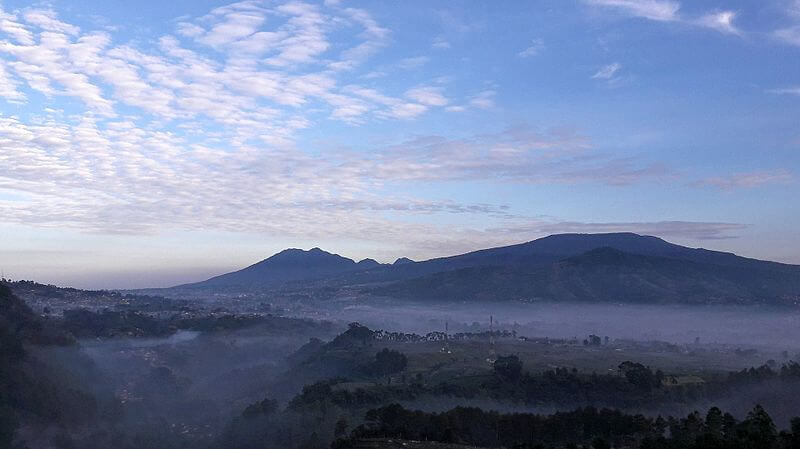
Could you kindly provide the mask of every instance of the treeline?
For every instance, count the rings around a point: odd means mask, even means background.
[[[352,431],[349,436],[338,440],[332,445],[332,449],[345,449],[357,447],[360,440],[368,438],[384,438],[464,444],[483,447],[500,447],[520,449],[547,448],[582,448],[604,449],[614,447],[641,449],[792,449],[800,447],[800,418],[793,419],[789,430],[778,432],[771,418],[761,406],[757,406],[741,421],[715,407],[708,410],[704,418],[696,411],[681,419],[626,414],[616,410],[589,407],[547,415],[524,413],[505,414],[469,407],[458,407],[444,413],[430,413],[408,410],[397,404],[367,411],[364,423]]]
[[[534,406],[541,405],[597,404],[619,408],[626,408],[646,404],[685,403],[702,399],[717,399],[735,394],[740,388],[773,380],[785,382],[800,382],[800,363],[789,362],[776,371],[767,365],[735,372],[709,379],[705,382],[686,384],[679,384],[676,378],[636,362],[626,361],[619,365],[616,374],[583,374],[574,369],[558,368],[538,373],[523,372],[521,361],[514,356],[499,357],[495,365],[495,376],[478,384],[455,382],[450,392],[467,397],[475,397],[483,393],[494,399]]]
[[[622,362],[618,374],[582,374],[573,369],[560,368],[536,374],[524,372],[522,362],[515,356],[499,357],[494,366],[494,373],[478,381],[459,378],[427,385],[422,376],[396,373],[391,383],[374,378],[370,384],[345,378],[328,379],[305,386],[281,412],[270,399],[255,403],[228,427],[220,447],[260,448],[271,447],[325,447],[330,438],[344,434],[348,423],[367,423],[338,444],[349,444],[361,438],[382,437],[403,438],[511,448],[568,447],[573,444],[599,447],[620,447],[664,449],[692,447],[703,448],[756,448],[752,445],[735,446],[749,438],[752,418],[739,423],[728,414],[717,419],[717,409],[712,409],[707,416],[708,423],[724,422],[727,430],[718,432],[715,423],[709,437],[703,429],[706,421],[693,414],[684,419],[652,419],[625,413],[621,408],[607,403],[622,404],[635,408],[645,405],[655,408],[670,401],[687,405],[701,398],[712,402],[730,397],[748,386],[776,385],[772,381],[789,382],[800,380],[800,365],[791,363],[777,370],[764,366],[721,375],[707,384],[676,385],[670,376],[636,362]],[[500,404],[518,400],[530,404],[567,407],[596,404],[570,413],[557,413],[548,417],[523,413],[504,415],[472,408],[461,408],[439,415],[408,411],[398,406],[387,408],[387,403],[434,404],[441,398],[477,399],[495,399]],[[393,351],[385,350],[375,354],[374,362],[383,359],[402,360],[399,353],[386,356]],[[764,447],[790,448],[785,437],[776,434],[773,443],[783,445]],[[693,446],[688,443],[700,437],[719,446]],[[265,445],[264,440],[280,442],[284,445]],[[764,418],[759,407],[755,416]],[[498,438],[498,433],[507,435],[507,439]],[[303,432],[309,425],[313,432]],[[583,435],[572,439],[568,435]]]
[[[115,300],[134,300],[138,308],[146,308],[150,310],[181,310],[188,309],[186,300],[177,300],[156,295],[145,295],[126,293],[113,290],[88,290],[69,287],[62,287],[51,284],[44,284],[28,280],[20,280],[14,281],[0,277],[0,284],[6,285],[19,296],[26,297],[34,297],[60,299],[86,298],[97,299],[109,298]]]
[[[110,338],[123,336],[130,337],[158,337],[170,335],[177,330],[174,326],[170,326],[167,321],[154,318],[144,313],[131,311],[116,311],[106,310],[95,312],[84,309],[64,310],[62,319],[51,320],[77,338]]]
[[[625,409],[647,404],[653,406],[673,403],[684,404],[702,400],[716,400],[733,395],[746,386],[762,384],[767,381],[800,382],[800,364],[791,361],[776,371],[766,365],[720,376],[707,382],[679,385],[673,377],[638,363],[627,361],[619,365],[617,374],[583,374],[574,369],[558,368],[538,373],[523,372],[523,363],[515,356],[499,357],[495,363],[493,374],[480,377],[455,378],[429,385],[421,374],[410,376],[402,373],[402,357],[393,354],[395,366],[384,359],[381,366],[393,368],[382,373],[394,372],[393,382],[349,388],[336,388],[350,381],[345,378],[333,378],[308,385],[292,402],[295,408],[302,406],[315,407],[321,402],[350,410],[403,401],[422,401],[433,398],[446,397],[465,399],[491,399],[499,402],[533,406],[572,406],[587,404]],[[362,370],[365,374],[377,372]]]
[[[316,329],[332,329],[332,324],[323,322],[315,322],[305,319],[280,317],[269,315],[205,315],[201,316],[177,314],[164,318],[158,318],[144,312],[134,311],[101,310],[96,312],[84,309],[64,310],[63,317],[49,320],[55,325],[60,327],[77,338],[151,337],[162,337],[167,336],[179,330],[190,330],[204,332],[229,331],[260,325],[262,330],[275,333],[299,332]]]

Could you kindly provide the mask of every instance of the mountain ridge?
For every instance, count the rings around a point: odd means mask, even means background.
[[[299,280],[308,280],[333,275],[347,271],[372,268],[376,266],[368,261],[372,259],[365,259],[357,263],[352,259],[328,252],[316,247],[308,250],[293,248],[286,249],[240,270],[213,277],[207,280],[196,283],[182,285],[177,287],[204,287],[261,286]]]
[[[327,286],[380,285],[376,288],[365,288],[371,294],[405,297],[446,297],[452,299],[458,296],[498,297],[486,292],[490,287],[514,297],[560,297],[578,300],[598,300],[597,295],[586,291],[575,291],[575,285],[589,285],[587,279],[591,279],[593,287],[612,296],[620,296],[613,288],[625,288],[619,273],[626,273],[632,286],[639,289],[638,302],[650,302],[657,297],[683,303],[691,296],[691,302],[699,302],[700,294],[707,294],[711,303],[724,296],[729,303],[757,302],[764,298],[772,302],[786,302],[795,296],[795,279],[800,279],[800,266],[743,257],[730,253],[681,246],[657,237],[625,233],[578,234],[573,233],[552,235],[518,244],[478,250],[462,254],[419,261],[401,258],[391,264],[380,264],[372,259],[354,260],[316,248],[307,251],[294,248],[285,250],[243,269],[183,287],[226,288],[270,288],[286,284],[302,287],[302,282],[323,281]],[[777,288],[757,287],[758,282],[773,282]],[[605,280],[598,277],[599,270],[605,270]],[[562,279],[569,279],[573,285],[566,285]],[[505,284],[498,284],[496,279],[505,279]]]
[[[493,301],[515,300],[528,302],[541,301],[562,301],[591,303],[606,302],[656,304],[689,304],[764,305],[796,306],[800,301],[800,270],[788,275],[780,270],[753,270],[745,266],[720,265],[675,258],[628,253],[611,247],[601,247],[542,266],[485,266],[464,268],[397,282],[371,289],[374,295],[402,299],[460,301]]]

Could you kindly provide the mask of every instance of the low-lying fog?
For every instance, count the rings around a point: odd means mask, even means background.
[[[444,330],[446,322],[450,333],[488,331],[491,316],[496,330],[515,330],[519,336],[584,340],[590,333],[613,340],[663,341],[673,343],[709,345],[719,344],[760,349],[732,357],[733,350],[660,352],[648,349],[616,352],[613,345],[596,353],[580,344],[528,349],[543,346],[510,338],[503,350],[514,352],[513,344],[527,354],[526,368],[536,373],[551,365],[576,367],[583,372],[607,372],[623,360],[634,360],[674,373],[699,366],[714,366],[735,370],[762,364],[772,357],[782,363],[798,356],[800,336],[800,311],[761,308],[562,304],[393,304],[384,301],[298,304],[292,310],[308,310],[308,315],[333,321],[335,326],[299,326],[288,331],[256,325],[232,331],[199,332],[182,330],[164,338],[80,339],[80,349],[43,348],[38,351],[42,359],[68,367],[101,397],[119,399],[122,409],[111,407],[109,413],[122,413],[116,425],[133,434],[154,434],[161,440],[194,441],[199,448],[211,441],[249,405],[264,398],[276,399],[284,406],[303,386],[321,379],[294,364],[289,357],[312,338],[329,340],[347,328],[347,323],[357,321],[373,329],[420,334]],[[654,406],[644,404],[633,412],[680,414],[718,404],[742,417],[756,401],[763,403],[781,425],[798,414],[792,398],[800,392],[800,384],[785,385],[776,379],[724,400],[688,402]],[[479,398],[469,399],[445,396],[406,404],[410,407],[441,411],[457,405],[473,405],[504,411],[550,412],[583,404],[525,405]],[[400,343],[393,347],[413,357],[429,359],[432,346]],[[97,371],[81,375],[82,360],[88,357]],[[51,436],[30,431],[25,436],[30,441]],[[467,361],[467,342],[454,357]],[[705,357],[715,358],[716,363],[695,362]]]
[[[458,304],[413,304],[393,305],[387,301],[349,305],[339,309],[328,309],[332,319],[358,321],[369,327],[395,331],[426,333],[432,331],[443,331],[447,322],[451,332],[485,330],[489,327],[490,316],[494,317],[496,329],[516,329],[518,334],[533,337],[570,338],[577,337],[581,339],[590,334],[609,337],[613,339],[656,340],[678,343],[690,343],[699,338],[701,343],[714,343],[785,350],[795,349],[800,338],[800,310],[748,307],[619,305],[539,303],[475,305],[466,302]]]

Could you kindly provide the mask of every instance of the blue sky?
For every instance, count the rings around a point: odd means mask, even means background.
[[[286,247],[320,247],[357,259],[369,256],[385,262],[401,256],[421,259],[532,239],[552,233],[630,231],[661,236],[673,242],[800,264],[800,241],[797,175],[800,159],[800,0],[735,1],[607,0],[504,2],[450,1],[371,2],[61,1],[34,3],[5,0],[0,5],[0,269],[6,276],[87,287],[137,287],[169,285],[199,279],[252,263]]]

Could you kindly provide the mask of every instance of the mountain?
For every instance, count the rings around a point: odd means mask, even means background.
[[[357,263],[357,268],[360,269],[369,269],[378,267],[382,265],[383,264],[381,264],[375,260],[370,258],[365,258]]]
[[[609,247],[601,247],[548,264],[491,266],[472,267],[443,272],[375,288],[373,294],[399,298],[480,301],[502,301],[507,300],[682,304],[750,304],[795,305],[800,303],[800,267],[746,259],[742,260],[701,252],[678,250],[670,257],[636,254]],[[679,254],[698,255],[695,260],[674,257]],[[703,260],[721,261],[721,263],[710,263]]]
[[[746,258],[730,253],[714,251],[698,248],[690,248],[674,244],[657,237],[626,233],[572,234],[552,235],[524,243],[507,246],[479,250],[459,255],[437,258],[423,261],[381,266],[364,273],[353,274],[345,273],[337,276],[341,283],[356,282],[360,283],[375,282],[388,282],[411,279],[448,271],[474,267],[500,267],[509,266],[540,267],[599,248],[607,247],[633,254],[653,256],[726,266],[749,268],[755,270],[777,270],[789,274],[797,272],[797,266]]]
[[[289,249],[239,271],[219,276],[190,286],[217,288],[272,287],[294,281],[294,287],[304,287],[304,282],[324,280],[327,287],[359,285],[366,294],[403,298],[464,300],[499,300],[503,299],[689,303],[755,303],[788,304],[798,300],[800,293],[800,266],[790,265],[742,257],[735,254],[681,246],[656,237],[626,233],[558,234],[515,245],[480,250],[458,255],[416,262],[402,257],[392,264],[381,264],[369,258],[359,262],[315,248],[309,251]]]
[[[315,248],[307,251],[299,249],[287,249],[257,263],[238,271],[217,276],[202,282],[184,285],[179,287],[261,287],[275,285],[290,281],[295,281],[319,279],[346,272],[362,270],[376,267],[377,262],[368,258],[358,263],[350,259]]]

